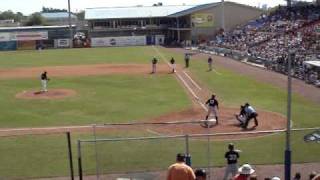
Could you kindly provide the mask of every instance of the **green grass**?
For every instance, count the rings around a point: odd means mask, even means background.
[[[84,64],[118,63],[116,64],[127,63],[149,63],[154,54],[151,47],[115,47],[113,48],[103,48],[81,49],[60,49],[54,50],[32,51],[22,51],[4,52],[0,52],[0,68],[7,68],[28,67],[51,66],[75,65]]]
[[[191,72],[200,83],[206,86],[213,92],[217,94],[222,104],[228,106],[238,107],[246,102],[250,102],[254,106],[260,109],[276,112],[286,115],[287,100],[286,97],[286,90],[279,88],[263,82],[259,82],[252,77],[244,76],[218,66],[216,69],[222,75],[219,75],[214,72],[207,72],[207,64],[205,60],[201,61],[198,59],[193,59],[190,68]],[[320,127],[320,123],[319,119],[320,115],[320,104],[316,104],[305,99],[297,94],[293,94],[292,107],[292,119],[294,122],[294,127]],[[179,63],[183,64],[183,57],[181,54],[173,53],[161,47],[161,49],[168,59],[172,56],[177,57]]]
[[[165,170],[174,161],[176,152],[184,152],[185,142],[183,138],[178,139],[152,140],[96,143],[97,145],[86,143],[82,145],[82,158],[84,175],[90,175],[95,174],[96,170],[95,157],[96,159],[95,148],[97,146],[100,171],[102,173],[128,172],[154,170]],[[22,179],[40,177],[69,176],[69,170],[66,139],[64,134],[59,135],[36,135],[2,138],[0,138],[0,143],[7,146],[0,146],[0,153],[2,156],[2,160],[0,164],[0,174],[2,179]],[[242,150],[240,163],[263,164],[278,164],[283,162],[284,140],[284,134],[276,134],[278,135],[267,136],[249,140],[241,140],[233,141],[238,149]],[[294,132],[292,138],[293,162],[297,163],[310,162],[319,162],[320,158],[318,155],[319,149],[319,145],[315,143],[307,143],[303,142],[303,136],[311,131]],[[190,152],[192,156],[192,161],[193,167],[205,167],[207,164],[207,143],[206,138],[200,139],[196,139],[190,138]],[[226,151],[228,141],[211,141],[211,164],[215,166],[225,166],[224,152]],[[115,133],[113,132],[105,132],[97,137],[129,137],[146,136],[151,135],[144,132],[131,131],[126,133],[122,132]],[[92,134],[82,134],[74,133],[72,136],[73,142],[74,166],[77,171],[77,149],[76,139],[93,139]]]
[[[13,98],[16,93],[26,89],[33,89],[39,87],[39,80],[20,80],[0,81],[0,113],[0,127],[6,127],[45,126],[90,124],[106,122],[124,122],[134,120],[145,120],[168,112],[187,108],[191,105],[184,91],[173,76],[168,75],[154,76],[132,76],[119,75],[115,76],[94,76],[71,78],[60,78],[49,83],[50,88],[67,88],[74,89],[78,92],[77,96],[62,100],[44,101],[17,100]],[[66,150],[66,141],[63,135],[37,136],[25,136],[0,138],[0,153],[2,158],[0,165],[0,179],[58,176],[68,176],[68,164]],[[216,68],[222,75],[218,75],[213,72],[206,72],[207,64],[203,61],[192,60],[190,69],[195,79],[202,85],[206,86],[217,94],[223,105],[236,107],[245,102],[249,102],[259,109],[277,112],[286,115],[286,91],[262,82],[257,82],[254,78],[237,74],[221,67]],[[184,151],[185,145],[183,139],[179,140],[165,140],[98,143],[98,158],[103,172],[143,171],[151,169],[159,169],[164,170],[173,162],[176,153]],[[33,51],[1,53],[1,60],[6,56],[12,56],[13,60],[0,61],[0,66],[9,68],[16,67],[26,67],[48,65],[62,65],[104,63],[128,63],[133,62],[122,57],[132,57],[134,63],[149,63],[150,56],[156,53],[151,47],[131,47],[129,48],[112,48],[63,50],[38,52]],[[285,137],[283,133],[264,137],[233,141],[238,149],[242,150],[240,162],[255,164],[274,164],[283,162],[284,141]],[[294,127],[310,127],[319,126],[320,105],[310,102],[294,93],[293,100],[293,115]],[[320,146],[315,143],[307,143],[303,142],[303,136],[311,131],[293,132],[292,138],[293,162],[320,162]],[[207,162],[206,156],[207,148],[206,140],[192,139],[190,143],[190,151],[192,155],[192,162],[195,167],[206,166]],[[83,166],[85,174],[95,174],[95,150],[93,145],[83,144]],[[211,155],[212,165],[221,166],[225,164],[224,155],[228,141],[212,141],[211,146],[212,153]],[[146,131],[127,131],[97,133],[99,138],[150,136]],[[92,133],[72,134],[74,157],[76,154],[76,139],[93,139]],[[183,64],[183,55],[159,48],[166,57],[175,56],[179,64]],[[49,53],[51,58],[40,62],[36,53]],[[100,56],[105,53],[108,58],[100,60]],[[64,53],[71,61],[63,61]],[[60,60],[56,61],[54,57],[60,55]],[[30,59],[26,54],[33,54]],[[23,57],[27,57],[25,63]]]
[[[170,75],[163,75],[155,76],[147,75],[143,76],[138,75],[134,76],[120,75],[111,75],[109,76],[94,76],[66,78],[58,78],[53,81],[50,81],[49,88],[63,88],[72,89],[76,91],[78,95],[60,100],[30,100],[16,99],[15,96],[18,92],[40,88],[39,80],[20,80],[0,81],[0,95],[0,107],[1,111],[0,122],[0,127],[30,127],[49,126],[78,125],[113,122],[124,122],[142,120],[146,120],[164,114],[184,109],[190,107],[191,103],[184,91],[176,81],[174,77]]]

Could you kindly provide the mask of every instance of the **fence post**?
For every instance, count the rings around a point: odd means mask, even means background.
[[[78,164],[79,176],[79,180],[83,180],[82,167],[82,162],[81,155],[82,157],[81,152],[81,142],[79,139],[77,144],[78,148]]]
[[[185,135],[185,139],[186,151],[185,150],[186,156],[186,163],[189,167],[190,166],[192,165],[191,160],[191,156],[189,150],[189,135],[187,135],[189,134]]]
[[[71,180],[74,180],[74,172],[73,165],[72,150],[71,139],[70,132],[66,132],[67,137],[68,149],[69,160],[70,166],[70,172]]]

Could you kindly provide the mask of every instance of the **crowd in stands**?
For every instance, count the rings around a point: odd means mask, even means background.
[[[307,65],[304,64],[305,61],[315,60],[320,62],[320,7],[313,4],[300,6],[295,6],[291,8],[283,7],[279,6],[276,10],[268,15],[262,14],[257,20],[250,22],[244,26],[236,28],[230,32],[225,32],[221,30],[213,41],[208,42],[206,46],[222,48],[244,52],[246,56],[263,62],[263,63],[268,69],[287,74],[287,67],[289,49],[294,51],[295,55],[295,59],[293,63],[293,68],[292,75],[305,81],[320,87],[320,70],[315,70]]]
[[[244,164],[238,168],[238,160],[240,157],[239,153],[242,151],[235,149],[234,144],[230,143],[228,146],[228,150],[225,154],[225,158],[227,161],[227,165],[225,169],[225,174],[223,180],[230,180],[229,176],[232,175],[231,180],[257,180],[263,178],[258,178],[253,167],[249,164]],[[167,180],[203,180],[210,179],[210,175],[206,171],[205,169],[199,169],[193,170],[190,166],[190,161],[186,162],[186,155],[182,153],[178,153],[176,157],[176,162],[169,167],[167,175]],[[320,180],[320,173],[318,174],[315,172],[311,172],[307,180]],[[264,177],[263,180],[282,180],[276,176],[270,177]],[[300,173],[296,173],[292,179],[295,180],[302,180]]]

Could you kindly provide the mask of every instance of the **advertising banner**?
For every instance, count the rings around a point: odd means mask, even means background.
[[[110,37],[96,38],[92,38],[91,41],[91,46],[93,47],[97,47],[116,46],[133,46],[146,45],[146,36],[126,36],[122,37]]]
[[[39,40],[47,40],[48,38],[48,31],[38,31],[36,32],[16,32],[15,39],[12,39],[18,41],[22,41]]]
[[[35,50],[36,48],[36,41],[18,41],[17,44],[17,50]]]
[[[17,45],[15,41],[10,41],[6,42],[2,41],[0,43],[0,51],[15,50],[17,49]]]
[[[0,42],[10,41],[11,39],[11,33],[0,33]]]
[[[70,40],[68,39],[58,39],[56,40],[57,44],[57,47],[60,48],[65,48],[70,47]]]
[[[191,16],[192,26],[193,27],[213,27],[214,25],[214,21],[213,14],[209,13],[196,13],[198,14],[194,14]]]

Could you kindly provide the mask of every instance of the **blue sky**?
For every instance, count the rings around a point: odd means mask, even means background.
[[[165,5],[179,5],[184,3],[187,4],[199,4],[215,2],[219,0],[115,0],[117,1],[109,0],[71,0],[72,7],[72,11],[78,11],[86,8],[95,7],[104,7],[125,6],[146,5],[151,5],[157,2],[161,2]],[[0,0],[0,11],[11,10],[15,12],[21,12],[25,14],[29,14],[33,12],[40,11],[43,6],[57,8],[67,8],[67,0]],[[236,2],[253,6],[256,6],[264,4],[268,4],[269,7],[275,6],[279,4],[285,4],[285,0],[229,0]],[[309,1],[311,0],[306,0]]]

